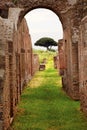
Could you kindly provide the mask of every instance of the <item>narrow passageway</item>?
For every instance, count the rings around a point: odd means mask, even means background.
[[[61,83],[61,79],[57,72],[53,67],[53,58],[51,54],[49,54],[46,66],[46,70],[37,72],[35,76],[34,76],[32,80],[24,91],[21,98],[21,101],[18,106],[17,110],[17,114],[12,125],[11,130],[87,130],[87,121],[86,119],[80,111],[80,109],[79,102],[72,101],[64,92],[62,89]]]

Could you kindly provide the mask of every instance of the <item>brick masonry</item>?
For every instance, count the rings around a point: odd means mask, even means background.
[[[37,70],[39,70],[39,56],[37,54],[33,54],[32,60],[33,58],[32,69],[32,77],[34,75]]]
[[[38,56],[32,54],[32,49],[31,40],[28,29],[26,23],[24,19],[24,15],[32,9],[41,7],[50,9],[56,13],[59,17],[61,21],[63,28],[64,35],[63,39],[59,41],[59,53],[58,64],[62,78],[62,80],[63,88],[70,97],[75,100],[80,100],[81,102],[81,110],[87,114],[87,100],[86,102],[87,96],[87,75],[86,77],[87,71],[87,63],[86,59],[87,55],[87,49],[86,45],[87,41],[87,33],[86,35],[87,29],[87,1],[85,0],[31,0],[25,1],[27,0],[22,0],[15,2],[10,1],[12,0],[4,0],[0,2],[0,56],[0,109],[0,130],[7,130],[10,124],[11,119],[14,117],[16,110],[16,106],[19,101],[20,101],[20,97],[21,93],[24,88],[24,87],[31,78],[35,72],[38,68]],[[36,68],[35,63],[36,61],[37,66]]]
[[[54,64],[54,68],[57,69],[59,68],[58,63],[58,56],[54,56],[53,58]]]
[[[81,97],[80,95],[81,105],[81,110],[85,112],[87,115],[87,16],[83,18],[81,22],[80,29],[80,37],[79,52],[79,62],[80,60],[79,68],[80,72],[79,73],[79,77],[80,87],[80,91]]]
[[[18,103],[20,100],[20,96],[22,92],[22,91],[26,85],[38,69],[39,64],[39,60],[38,56],[34,54],[34,56],[33,57],[32,49],[31,36],[30,36],[26,21],[23,19],[20,24],[18,28],[17,25],[17,20],[18,20],[15,16],[15,21],[13,16],[15,15],[14,12],[16,13],[16,17],[20,11],[19,9],[17,10],[18,9],[12,10],[13,9],[9,10],[9,17],[8,19],[0,18],[0,30],[1,28],[0,35],[0,75],[0,130],[7,130],[9,127],[12,120],[15,115],[16,111],[16,107]],[[35,67],[36,64],[36,69]],[[33,65],[34,63],[34,67]]]

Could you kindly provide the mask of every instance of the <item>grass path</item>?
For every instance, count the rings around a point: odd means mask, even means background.
[[[87,130],[87,120],[85,116],[80,112],[80,106],[79,102],[72,101],[62,90],[61,85],[61,79],[58,75],[57,71],[54,69],[52,69],[53,64],[51,60],[50,63],[47,64],[47,67],[45,71],[41,71],[37,73],[36,74],[31,81],[28,86],[24,91],[21,97],[21,101],[18,106],[18,111],[13,124],[11,128],[13,130]]]

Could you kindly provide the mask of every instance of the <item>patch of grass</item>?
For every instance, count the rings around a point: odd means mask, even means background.
[[[12,126],[11,129],[14,130],[87,130],[87,120],[85,116],[84,117],[80,110],[80,106],[79,102],[71,100],[64,92],[62,89],[61,84],[61,78],[62,77],[58,76],[58,72],[54,69],[53,68],[52,56],[50,57],[49,57],[47,66],[45,71],[41,71],[36,73],[36,74],[28,86],[24,91],[21,97],[21,101],[18,106],[18,111]]]
[[[51,61],[52,63],[51,59],[52,61],[53,56],[57,55],[56,54],[56,52],[46,51],[38,50],[34,50],[34,54],[35,53],[39,55],[40,62],[42,62],[45,57],[46,59]]]

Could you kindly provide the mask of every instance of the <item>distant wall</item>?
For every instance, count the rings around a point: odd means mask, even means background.
[[[39,58],[38,54],[33,54],[33,58],[31,59],[33,59],[32,70],[32,77],[35,73],[35,72],[39,70]]]

